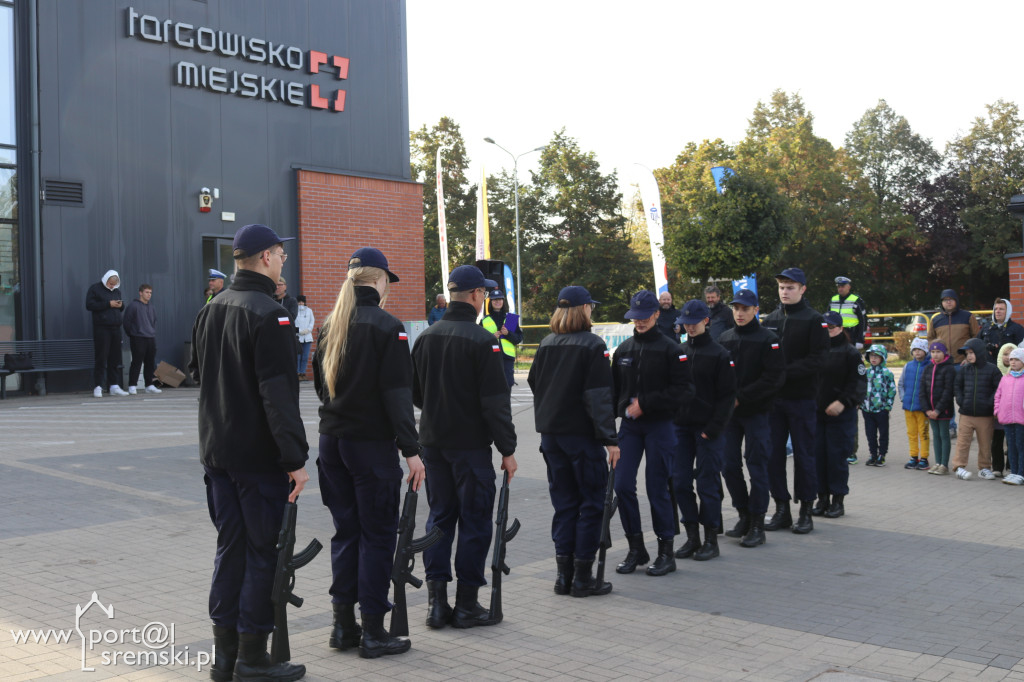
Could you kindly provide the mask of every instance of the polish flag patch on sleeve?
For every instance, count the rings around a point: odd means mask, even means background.
[[[730,367],[735,367],[735,365],[734,361],[730,360]]]
[[[686,362],[688,359],[688,355],[684,354],[678,356],[679,361],[682,362]]]
[[[404,331],[399,331],[398,334],[398,339],[401,341],[408,341],[408,334]]]
[[[603,351],[603,355],[605,358],[609,358],[610,356],[610,354],[608,350]]]
[[[821,328],[827,329],[828,326],[826,322],[822,322],[821,326],[823,327]]]
[[[492,352],[496,353],[500,352],[500,347],[497,345],[492,345]]]
[[[772,343],[771,345],[771,349],[774,350],[778,350],[779,348],[779,344],[777,343]]]
[[[280,326],[286,326],[290,325],[290,320],[287,316],[285,317],[280,317],[278,318],[278,322]]]

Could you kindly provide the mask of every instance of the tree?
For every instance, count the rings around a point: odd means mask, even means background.
[[[491,257],[508,263],[515,276],[516,267],[515,183],[511,170],[503,170],[498,176],[488,176],[487,180]],[[519,184],[520,255],[521,265],[524,274],[531,270],[534,259],[537,235],[536,231],[528,227],[543,221],[536,196],[529,191],[529,185]],[[517,293],[517,302],[520,306],[523,297]],[[522,277],[526,289],[526,277]]]
[[[780,246],[789,234],[789,226],[786,220],[786,201],[771,183],[756,171],[738,166],[733,159],[734,151],[718,138],[712,142],[705,140],[699,145],[689,142],[671,167],[656,171],[662,196],[664,218],[666,258],[672,269],[678,271],[679,277],[672,288],[678,295],[700,297],[704,285],[711,277],[735,279],[743,275],[763,270],[778,253]],[[734,168],[738,172],[727,181],[722,196],[717,193],[709,170],[718,164]]]
[[[423,202],[424,237],[424,264],[426,303],[428,307],[433,305],[435,297],[442,289],[439,244],[437,203],[435,178],[436,154],[438,148],[442,148],[443,179],[449,258],[449,266],[475,261],[476,186],[470,184],[466,176],[469,160],[458,124],[448,117],[442,117],[438,123],[429,129],[425,125],[410,134],[411,173],[414,180],[424,183]]]
[[[618,191],[616,173],[602,174],[593,152],[583,152],[575,139],[567,136],[563,127],[541,153],[539,171],[531,172],[532,186],[525,191],[538,205],[542,218],[529,226],[532,256],[529,272],[524,271],[523,284],[527,294],[524,310],[534,317],[547,317],[553,308],[558,292],[563,286],[574,284],[586,287],[595,299],[606,303],[594,315],[599,319],[621,320],[631,295],[642,286],[650,286],[649,275],[630,245],[625,232],[625,219],[621,212],[621,195]]]

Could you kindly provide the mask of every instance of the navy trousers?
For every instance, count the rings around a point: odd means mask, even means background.
[[[599,547],[604,504],[604,497],[608,473],[603,446],[590,437],[574,435],[541,434],[541,450],[546,463],[550,497],[554,508],[552,524],[552,537],[557,555],[572,555],[581,560],[593,560]]]
[[[672,461],[676,440],[672,422],[668,420],[648,422],[639,421],[623,418],[621,422],[619,433],[620,457],[616,467],[615,490],[619,500],[619,512],[625,534],[633,535],[642,533],[637,492],[637,476],[641,458],[646,454],[646,490],[651,509],[652,522],[657,537],[668,540],[675,537],[677,529],[669,487],[671,483]]]
[[[246,633],[270,633],[275,628],[271,596],[277,560],[276,545],[290,488],[290,482],[286,473],[252,473],[204,467],[208,507],[211,518],[218,532],[217,550],[209,599],[209,613],[214,624]]]
[[[458,533],[454,564],[455,574],[460,583],[477,587],[486,585],[485,567],[492,536],[493,521],[492,516],[496,491],[496,475],[489,448],[461,450],[424,447],[421,454],[425,466],[427,495],[430,511],[426,525],[428,533],[434,526],[440,527],[444,534],[444,538],[423,552],[426,580],[451,582],[452,578],[452,549],[457,527]]]
[[[392,564],[396,546],[400,498],[403,473],[399,461],[399,455],[394,441],[354,441],[321,434],[317,462],[322,502],[331,512],[335,528],[331,543],[332,583],[330,591],[333,604],[359,604],[362,614],[386,614],[393,606],[388,600]]]
[[[515,384],[514,377],[515,366],[516,358],[502,353],[503,363],[503,368],[506,380],[510,389]]]
[[[771,432],[769,414],[767,412],[741,417],[733,416],[726,427],[725,438],[723,477],[732,499],[732,506],[740,511],[746,511],[752,515],[762,515],[767,512],[769,503],[769,479],[768,475],[769,445]],[[743,461],[744,457],[750,481],[748,490],[743,471]]]
[[[848,495],[849,466],[847,459],[857,433],[857,409],[848,407],[838,416],[834,417],[823,415],[817,416],[817,429],[815,443],[815,457],[817,470],[818,492],[819,498],[831,494]]]
[[[817,492],[817,480],[814,456],[814,446],[817,404],[815,399],[781,399],[776,399],[771,416],[772,451],[769,463],[769,480],[771,497],[779,501],[792,500],[788,487],[786,464],[786,443],[788,438],[792,439],[794,470],[794,496],[797,501],[813,501]]]
[[[883,457],[887,455],[889,444],[889,410],[875,412],[863,412],[865,431],[868,442],[870,455]],[[854,428],[856,436],[856,422]]]
[[[724,438],[722,434],[713,439],[703,439],[700,429],[675,425],[677,445],[673,462],[672,477],[675,494],[683,522],[717,527],[721,514],[722,491],[720,479]],[[693,489],[696,481],[696,495]]]

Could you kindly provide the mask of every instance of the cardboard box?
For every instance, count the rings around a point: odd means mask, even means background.
[[[180,386],[186,377],[182,371],[175,367],[163,361],[161,361],[157,366],[154,372],[155,378],[167,386],[176,387]]]

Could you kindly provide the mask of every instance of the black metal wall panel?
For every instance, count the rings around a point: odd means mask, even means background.
[[[286,236],[297,235],[294,165],[316,166],[401,180],[409,180],[408,111],[404,0],[39,0],[41,177],[84,182],[83,207],[42,205],[44,331],[48,339],[91,336],[91,317],[84,307],[85,290],[110,267],[121,272],[124,297],[133,298],[141,282],[152,284],[159,318],[158,356],[181,367],[185,364],[184,349],[206,280],[202,262],[202,236],[232,234],[240,225],[264,221]],[[135,37],[128,36],[128,10],[151,17],[146,30],[174,31],[176,21],[299,48],[305,61],[301,71],[177,45],[172,41],[141,40],[141,19],[135,19]],[[178,62],[303,84],[302,106],[176,84]],[[338,80],[330,63],[317,74],[308,74],[311,49],[350,59],[348,79]],[[310,108],[308,85],[316,83],[328,98],[339,88],[347,91],[344,112]],[[221,190],[210,214],[198,211],[198,193],[202,186]],[[286,264],[285,276],[294,282],[300,265],[295,257]],[[235,212],[235,222],[221,220],[224,211]]]

